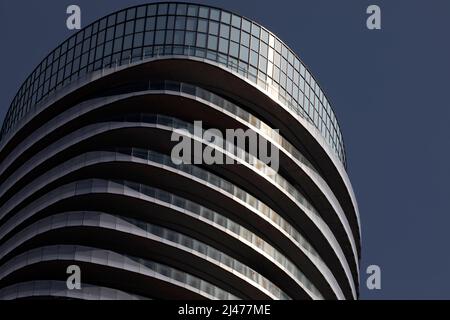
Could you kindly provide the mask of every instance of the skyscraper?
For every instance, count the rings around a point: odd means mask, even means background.
[[[70,37],[49,54],[27,78],[12,102],[1,129],[0,156],[0,299],[34,297],[66,297],[86,299],[170,298],[175,299],[354,299],[358,298],[360,243],[360,231],[358,207],[347,173],[344,144],[338,122],[327,98],[314,77],[299,57],[275,35],[257,23],[225,10],[201,5],[169,2],[131,7],[101,18]],[[209,142],[193,134],[195,121],[202,121],[204,128],[249,130],[269,142],[279,154],[279,169],[275,171],[260,161],[251,161],[247,154],[236,157],[219,148],[215,151],[235,160],[238,164],[177,164],[171,158],[173,132],[183,129],[186,137],[206,146]],[[67,267],[74,265],[81,270],[81,290],[71,290],[66,286]]]

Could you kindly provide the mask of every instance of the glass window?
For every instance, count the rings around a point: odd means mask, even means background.
[[[252,51],[250,53],[250,64],[256,67],[258,66],[258,54],[256,52]]]
[[[221,38],[219,40],[219,51],[223,53],[228,53],[228,43],[229,41],[225,39]]]
[[[165,31],[156,31],[155,36],[155,45],[164,44]]]
[[[249,47],[250,45],[250,36],[249,34],[245,32],[241,32],[241,44],[246,45],[244,46]]]
[[[173,30],[168,30],[167,29],[166,34],[165,44],[172,44],[173,42]],[[168,50],[167,48],[166,51]]]
[[[106,34],[106,41],[112,40],[114,36],[114,28],[112,27],[110,28],[108,28]]]
[[[203,19],[199,19],[198,22],[198,26],[197,30],[200,32],[202,32],[206,33],[207,31],[207,20]]]
[[[161,16],[157,17],[157,23],[156,28],[157,30],[161,30],[166,29],[166,16]]]
[[[136,33],[134,39],[134,45],[132,46],[137,47],[138,47],[142,46],[143,40],[143,33]]]
[[[217,47],[218,37],[210,35],[208,37],[208,49],[210,49],[216,51],[217,51]]]
[[[148,32],[145,32],[144,45],[153,45],[154,36],[154,32],[152,31]]]
[[[267,59],[266,59],[262,57],[260,57],[259,62],[259,69],[265,73],[266,73],[267,69]]]
[[[165,3],[163,3],[158,5],[158,15],[163,15],[167,14],[168,9],[168,5]]]
[[[185,29],[186,19],[185,17],[176,17],[175,26],[176,29],[179,29],[184,30]]]
[[[146,30],[154,30],[155,28],[155,24],[156,20],[155,17],[149,17],[151,18],[147,18],[146,25]]]
[[[267,31],[263,29],[261,29],[261,39],[266,43],[268,43],[269,39],[269,35]]]
[[[90,49],[90,38],[89,38],[85,40],[84,39],[83,46],[83,53],[84,53]]]
[[[210,11],[210,19],[214,20],[219,21],[220,15],[220,11],[216,9],[211,8]]]
[[[233,27],[231,29],[231,40],[232,40],[236,42],[240,42],[240,30]]]
[[[105,32],[104,30],[100,32],[99,32],[97,36],[97,44],[100,44],[104,42],[105,40]]]
[[[100,21],[99,26],[99,30],[105,29],[106,27],[106,18],[104,18]]]
[[[218,35],[219,29],[219,24],[216,22],[210,21],[209,24],[209,33],[214,35]]]
[[[174,43],[177,44],[181,45],[184,44],[184,31],[175,31],[174,39]]]
[[[125,21],[126,13],[126,11],[122,11],[118,13],[117,14],[117,19],[116,23],[120,23]]]
[[[223,37],[227,39],[229,39],[230,29],[231,28],[227,25],[223,24],[221,24],[220,29],[220,36]]]
[[[126,23],[125,34],[132,34],[134,31],[134,21],[129,21]]]
[[[195,45],[196,37],[195,38],[196,34],[195,32],[186,32],[185,44],[189,46],[193,46]]]
[[[121,37],[122,38],[118,38],[114,40],[114,53],[121,51],[123,38]]]
[[[105,44],[104,56],[110,55],[112,52],[112,43],[114,42],[110,41]]]
[[[227,12],[222,11],[221,20],[221,21],[225,23],[230,24],[231,20],[231,14]]]
[[[196,5],[189,5],[187,15],[190,16],[197,16],[198,14],[198,6]]]
[[[176,13],[176,3],[171,3],[169,6],[168,10],[168,14],[171,15],[175,15]]]
[[[252,35],[258,38],[260,37],[260,32],[261,28],[257,25],[256,24],[252,24]]]
[[[169,29],[174,29],[175,23],[175,17],[173,16],[168,16],[167,21],[167,23],[166,28]]]
[[[204,34],[198,33],[197,36],[197,40],[196,45],[199,47],[206,47],[206,35]]]
[[[273,70],[273,78],[278,84],[279,82],[280,70],[279,68],[275,66]]]
[[[200,7],[199,9],[199,13],[198,15],[203,18],[209,18],[209,8],[205,7]]]
[[[136,21],[136,27],[135,32],[140,32],[144,31],[145,19],[140,19]]]
[[[124,38],[124,40],[123,49],[126,50],[131,48],[133,39],[133,35],[129,35]]]
[[[146,15],[146,6],[142,6],[137,8],[137,13],[136,17],[138,18],[143,17]]]
[[[249,33],[251,32],[251,22],[245,19],[242,19],[242,30],[243,30]]]
[[[112,15],[108,17],[108,19],[107,26],[110,27],[114,25],[115,23],[115,21],[116,15]]]
[[[238,58],[239,46],[238,44],[232,41],[230,43],[230,49],[229,51],[230,55],[234,56],[234,57]]]
[[[251,49],[257,52],[259,52],[259,41],[260,43],[259,39],[253,36],[252,35],[251,45]]]
[[[116,32],[115,36],[116,38],[118,37],[122,37],[124,34],[124,25],[123,23],[116,26]]]
[[[177,7],[177,15],[186,15],[187,9],[187,5],[185,4],[178,4]]]
[[[136,15],[136,8],[131,8],[127,10],[127,20],[130,20],[135,19]]]
[[[187,19],[186,30],[192,31],[195,31],[197,28],[197,19],[195,18],[189,18]],[[178,16],[177,20],[179,18]]]
[[[81,49],[82,45],[80,44],[78,44],[75,48],[75,57],[78,57],[81,53]],[[48,76],[49,75],[45,76],[48,77]]]
[[[241,46],[240,49],[240,54],[239,58],[242,60],[247,62],[249,59],[249,49],[243,46]]]
[[[281,63],[281,55],[277,52],[275,52],[274,55],[274,64],[279,67],[280,67]]]
[[[268,48],[267,44],[263,43],[265,42],[260,42],[260,54],[266,58],[268,57]]]
[[[241,18],[239,16],[233,15],[232,14],[232,18],[231,22],[232,26],[233,26],[240,29],[241,27]]]

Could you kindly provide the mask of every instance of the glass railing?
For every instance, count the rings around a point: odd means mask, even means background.
[[[244,227],[230,219],[218,213],[199,204],[173,194],[163,190],[146,185],[127,181],[114,181],[117,183],[122,184],[126,187],[144,194],[150,197],[187,211],[193,214],[208,220],[219,226],[224,228],[239,237],[244,239],[256,247],[264,252],[281,265],[299,281],[305,285],[305,287],[318,297],[323,298],[322,294],[319,291],[312,283],[292,262],[273,246],[263,239]],[[283,292],[283,300],[288,298]],[[268,282],[267,287],[271,286]]]
[[[120,153],[131,155],[136,157],[154,162],[180,170],[213,185],[237,198],[268,218],[294,239],[297,244],[323,262],[316,250],[312,246],[294,227],[278,214],[265,204],[258,199],[244,191],[244,190],[217,176],[207,171],[195,166],[189,165],[176,165],[172,162],[171,158],[167,156],[152,150],[119,148],[116,151]],[[300,279],[306,278],[301,272]]]
[[[211,103],[220,108],[231,113],[237,117],[260,130],[271,139],[283,147],[290,154],[296,159],[314,171],[318,174],[316,169],[307,158],[302,155],[293,145],[284,138],[275,130],[255,116],[237,105],[220,96],[202,88],[187,83],[171,81],[150,81],[149,86],[149,90],[162,90],[171,91],[193,95]]]
[[[218,145],[214,144],[214,148],[221,150],[221,152],[226,153],[226,150],[233,150],[233,148],[238,150],[235,155],[236,157],[250,165],[281,188],[288,195],[292,196],[300,207],[304,210],[309,210],[323,225],[327,225],[326,223],[317,211],[303,195],[283,177],[274,170],[258,159],[244,150],[236,148],[231,142],[223,140],[220,136],[215,136],[215,140]],[[194,136],[195,130],[194,125],[176,118],[158,114],[140,114],[135,116],[141,119],[141,121],[147,123],[152,123],[165,126],[176,129],[184,129]],[[181,164],[182,170],[191,170],[190,168],[196,168],[192,170],[200,169],[198,167]],[[139,158],[139,149],[136,148],[132,150]],[[113,119],[119,119],[126,120],[126,117],[118,116]],[[178,168],[169,157],[170,165]],[[224,149],[217,146],[221,144],[228,146]],[[141,150],[145,154],[148,150]]]
[[[192,291],[198,291],[212,298],[222,300],[240,300],[236,296],[204,280],[190,274],[164,264],[159,263],[154,261],[128,255],[123,255],[112,251],[82,246],[62,245],[42,247],[30,250],[15,257],[4,264],[0,273],[0,279],[4,278],[10,274],[24,267],[41,262],[59,260],[72,260],[91,263],[95,263],[125,270],[135,270],[135,272],[148,276],[157,276],[162,279],[184,287]]]
[[[33,280],[35,281],[20,282],[0,289],[0,300],[13,300],[25,298],[41,298],[48,299],[48,297],[89,300],[148,300],[150,299],[141,296],[132,294],[119,290],[111,288],[81,283],[81,290],[69,290],[65,281],[49,280]]]
[[[54,215],[45,218],[27,227],[13,237],[0,247],[0,260],[12,250],[37,235],[57,228],[72,227],[81,224],[88,226],[107,226],[116,230],[124,231],[129,223],[147,233],[169,241],[175,244],[186,248],[190,251],[194,251],[230,268],[244,277],[250,282],[255,283],[270,292],[276,299],[287,300],[292,299],[287,295],[278,287],[262,275],[246,265],[224,253],[204,243],[193,238],[169,229],[137,219],[118,215],[112,215],[101,212],[73,212]],[[133,233],[132,229],[128,232]],[[124,182],[124,186],[128,185]]]
[[[122,219],[132,224],[149,233],[157,236],[205,256],[232,269],[246,278],[251,282],[255,283],[268,291],[278,299],[284,300],[288,300],[292,299],[278,287],[269,280],[253,269],[228,255],[204,243],[193,238],[172,230],[153,224],[148,223],[132,218],[120,216],[116,216],[117,219]]]

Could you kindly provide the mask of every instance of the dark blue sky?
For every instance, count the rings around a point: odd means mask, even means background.
[[[332,102],[343,132],[347,150],[348,170],[359,204],[362,223],[363,245],[361,299],[450,299],[450,257],[448,247],[450,240],[450,171],[449,167],[450,107],[447,96],[450,91],[450,0],[421,1],[407,0],[386,1],[344,0],[280,0],[274,1],[214,0],[198,2],[230,9],[259,22],[275,33],[297,52],[314,74]],[[124,7],[150,1],[114,0],[36,1],[0,0],[0,89],[0,119],[2,119],[16,91],[26,77],[49,51],[72,33],[65,26],[67,6],[75,3],[82,8],[82,27],[102,16]],[[368,291],[365,286],[365,268],[372,263],[382,268],[382,291]],[[369,31],[366,27],[366,7],[371,4],[378,4],[382,11],[382,31]]]

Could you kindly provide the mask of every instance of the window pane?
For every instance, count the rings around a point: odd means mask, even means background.
[[[136,27],[135,32],[140,32],[144,31],[145,19],[140,19],[136,21]]]
[[[241,27],[241,18],[239,16],[233,15],[232,17],[232,21],[231,23],[234,27],[239,28]]]
[[[208,36],[208,49],[214,50],[215,51],[217,50],[217,46],[218,38],[215,36],[210,36],[212,35]]]
[[[134,41],[134,45],[132,46],[137,47],[138,47],[142,46],[143,38],[143,33],[137,33],[136,35],[135,33]]]
[[[231,40],[232,40],[236,42],[240,42],[240,30],[233,27],[231,29]]]
[[[206,35],[204,34],[199,34],[201,33],[197,34],[197,46],[200,47],[206,47]]]
[[[188,18],[187,20],[186,29],[190,31],[195,31],[197,28],[197,19],[195,18]],[[178,21],[178,18],[177,19]]]
[[[222,11],[221,20],[221,21],[225,23],[230,24],[231,20],[231,16],[230,13]]]
[[[153,17],[149,17],[151,18],[147,18],[146,26],[146,30],[154,30],[155,28],[155,23],[156,19]]]
[[[241,44],[246,45],[244,46],[249,47],[250,45],[250,36],[249,34],[245,32],[241,32]]]
[[[197,30],[200,32],[202,32],[206,33],[207,31],[207,20],[203,19],[199,19],[198,22],[198,26]]]
[[[250,33],[251,24],[250,21],[246,20],[247,19],[242,19],[242,30],[244,30],[249,33]]]
[[[154,32],[150,31],[151,32],[145,32],[145,40],[144,45],[153,45],[154,36]]]
[[[219,51],[223,53],[228,53],[228,43],[229,41],[225,39],[221,38],[220,37],[219,44]]]
[[[121,51],[122,43],[123,38],[117,38],[119,39],[115,39],[114,44],[114,51],[115,53]]]
[[[258,66],[258,54],[256,52],[252,51],[251,50],[250,57],[250,64],[256,67]]]
[[[249,57],[249,49],[243,46],[241,46],[240,51],[240,56],[239,56],[241,60],[246,61],[248,61]]]
[[[126,23],[125,35],[126,34],[130,34],[134,32],[134,21],[130,21]]]
[[[133,35],[129,35],[125,37],[123,47],[124,50],[129,49],[130,49],[132,45]]]
[[[215,22],[211,21],[210,20],[209,27],[209,33],[214,35],[218,35],[219,28],[219,24]]]
[[[199,14],[198,15],[203,18],[209,18],[209,8],[205,7],[200,7],[199,12]]]
[[[238,58],[239,45],[236,43],[231,41],[230,44],[230,55],[234,56],[234,57]]]
[[[195,44],[195,33],[193,32],[186,32],[185,44],[189,46],[194,46]]]
[[[155,43],[156,45],[163,44],[164,42],[165,31],[157,31],[155,34]]]
[[[220,30],[220,36],[225,38],[228,39],[229,39],[230,27],[228,25],[222,24],[221,23]]]
[[[213,21],[214,20],[218,21],[220,16],[220,11],[216,9],[210,9],[210,17]]]
[[[175,23],[175,27],[176,29],[180,29],[184,30],[185,29],[186,19],[185,17],[177,17]]]
[[[157,24],[156,26],[157,30],[161,30],[166,29],[166,16],[161,16],[157,18]]]
[[[176,31],[175,34],[174,39],[174,43],[177,44],[182,45],[184,42],[184,31]]]

